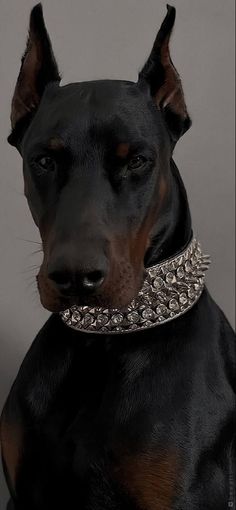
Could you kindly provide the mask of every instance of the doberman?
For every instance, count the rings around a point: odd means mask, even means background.
[[[139,74],[137,82],[109,79],[60,85],[61,78],[44,21],[41,3],[31,10],[28,39],[12,101],[10,144],[17,148],[22,157],[26,197],[34,220],[40,232],[44,257],[37,279],[42,306],[53,312],[36,337],[21,366],[4,408],[1,423],[1,435],[3,466],[11,495],[10,507],[19,510],[62,510],[74,508],[84,510],[222,510],[235,505],[234,486],[234,447],[235,405],[234,393],[235,361],[235,337],[231,326],[205,287],[196,303],[179,317],[151,327],[119,334],[78,331],[63,322],[61,312],[74,306],[93,306],[123,310],[140,292],[148,269],[183,253],[193,236],[187,196],[178,170],[172,158],[175,144],[191,125],[179,76],[169,54],[169,41],[175,18],[175,8],[167,5],[167,14],[156,37],[150,56]]]

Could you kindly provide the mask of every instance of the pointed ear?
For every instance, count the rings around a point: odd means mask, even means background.
[[[180,78],[177,71],[172,62],[169,51],[169,42],[173,26],[174,26],[176,12],[175,8],[167,4],[167,14],[156,37],[150,56],[139,74],[139,78],[138,83],[142,88],[148,85],[151,95],[159,108],[162,112],[168,129],[172,139],[175,143],[191,126],[191,120],[188,114],[185,102]]]
[[[28,126],[38,107],[47,83],[55,81],[60,82],[61,78],[55,58],[52,49],[50,40],[45,26],[41,2],[32,9],[30,16],[29,30],[25,53],[21,60],[21,67],[15,88],[11,106],[11,123],[12,131],[8,138],[8,142],[16,147],[25,130]]]

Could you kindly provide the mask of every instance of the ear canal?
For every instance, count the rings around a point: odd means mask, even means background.
[[[46,87],[50,82],[60,82],[61,78],[55,58],[53,53],[50,39],[45,26],[43,15],[43,11],[41,2],[33,7],[30,16],[28,37],[25,51],[21,60],[21,66],[14,92],[11,105],[11,122],[12,132],[7,139],[10,144],[15,145],[19,135],[29,123],[36,111]]]
[[[139,74],[138,84],[142,87],[146,84],[149,88],[151,95],[156,103],[157,107],[162,111],[168,130],[174,142],[178,140],[191,125],[191,120],[188,114],[181,82],[179,75],[171,59],[169,49],[169,42],[172,30],[175,22],[176,12],[175,8],[167,4],[167,14],[156,37],[152,50],[148,59]]]

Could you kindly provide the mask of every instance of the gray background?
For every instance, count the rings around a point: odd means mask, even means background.
[[[173,61],[182,77],[186,100],[193,123],[191,130],[180,140],[175,152],[175,160],[184,178],[191,207],[194,229],[206,252],[211,254],[213,262],[207,277],[208,288],[233,325],[234,319],[234,68],[234,0],[172,0],[177,9],[177,18],[171,44]],[[20,156],[6,141],[10,126],[10,102],[20,66],[20,59],[25,47],[30,8],[36,3],[30,0],[0,0],[0,37],[1,105],[0,128],[1,157],[0,188],[0,406],[2,406],[22,359],[35,335],[48,316],[47,312],[41,308],[34,280],[36,269],[33,265],[39,266],[41,255],[32,253],[40,247],[36,244],[21,239],[39,242],[37,230],[32,221],[23,193],[22,165]],[[157,30],[166,12],[165,2],[154,0],[49,0],[44,2],[44,14],[56,57],[63,75],[63,84],[73,81],[106,78],[136,80],[137,74],[149,53]],[[0,487],[0,510],[5,509],[6,495],[5,485],[3,481]]]

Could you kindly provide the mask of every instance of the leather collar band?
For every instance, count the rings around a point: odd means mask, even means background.
[[[100,334],[121,334],[133,332],[150,328],[163,324],[176,318],[182,315],[192,308],[199,298],[204,288],[205,272],[208,268],[210,263],[210,257],[203,254],[199,242],[194,238],[190,242],[184,251],[175,256],[153,266],[146,268],[147,274],[142,287],[137,296],[128,306],[122,309],[84,306],[79,306],[75,305],[59,314],[66,325],[76,330],[84,332]]]

